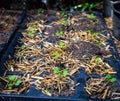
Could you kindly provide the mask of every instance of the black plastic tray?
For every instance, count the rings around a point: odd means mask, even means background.
[[[15,28],[14,28],[9,32],[10,38],[9,38],[7,43],[3,44],[0,44],[0,49],[1,47],[0,54],[0,60],[1,62],[1,58],[7,48],[11,42],[11,41],[14,37],[16,33],[20,26],[20,25],[22,22],[25,16],[25,12],[23,11],[19,11],[9,10],[5,10],[5,13],[15,13],[20,15],[18,16]]]
[[[73,77],[73,81],[74,79],[77,83],[80,82],[80,85],[77,86],[74,95],[67,97],[57,96],[59,97],[53,96],[48,96],[44,94],[38,90],[35,89],[34,85],[30,88],[29,92],[28,92],[24,94],[16,95],[18,94],[0,94],[0,101],[23,101],[21,100],[26,101],[110,101],[109,99],[103,100],[89,98],[84,88],[86,83],[86,79],[90,77],[90,76],[93,77],[98,77],[98,75],[88,75],[85,71],[83,67],[78,74],[77,72]],[[19,32],[17,32],[9,45],[9,46],[5,52],[6,53],[2,56],[0,64],[0,75],[1,77],[4,73],[6,69],[4,64],[5,62],[9,57],[10,54],[12,56],[14,52],[15,46],[19,44],[18,42],[17,42],[20,37],[22,37],[22,34]],[[119,71],[120,72],[119,66],[120,68],[119,56],[113,41],[111,38],[108,41],[110,46],[114,48],[111,48],[112,57],[111,58],[107,58],[104,60],[110,64],[110,65],[114,67],[114,68],[118,73],[116,77],[117,78],[119,79],[120,77]],[[103,24],[105,28],[105,33],[103,34],[109,34],[109,33],[106,26],[105,22],[101,13],[96,13],[95,11],[95,14],[99,16],[101,23]],[[8,72],[8,74],[21,74],[19,75],[23,74],[21,73],[14,72],[12,73],[12,72]]]

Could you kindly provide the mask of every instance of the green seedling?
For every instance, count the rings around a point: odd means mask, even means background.
[[[68,76],[69,74],[69,73],[65,68],[63,71],[59,71],[61,70],[57,67],[55,67],[54,70],[54,74],[58,75],[62,77],[64,76]]]
[[[61,32],[57,32],[57,36],[60,37],[65,34],[64,33],[63,31],[59,31]]]
[[[112,77],[110,74],[107,74],[105,78],[110,82],[113,83],[117,81],[117,79]]]
[[[95,63],[99,63],[97,62],[101,61],[101,58],[95,58]]]
[[[53,56],[54,56],[54,59],[58,59],[60,56],[58,52],[55,52]]]
[[[17,80],[15,83],[15,86],[19,86],[22,82],[21,80]]]
[[[100,34],[98,32],[94,32],[93,35],[94,36],[96,37]]]
[[[13,75],[9,77],[10,82],[11,81],[15,81],[16,80],[16,76],[14,75]]]
[[[36,32],[36,30],[32,30],[27,33],[30,35],[37,33]]]
[[[43,14],[44,12],[45,11],[41,8],[40,9],[39,8],[37,12],[39,13],[37,14]]]
[[[54,69],[54,74],[58,74],[56,75],[60,74],[60,69],[56,67]]]
[[[69,72],[67,70],[63,70],[63,76],[65,76],[69,75]]]
[[[17,79],[16,75],[13,75],[8,78],[9,79],[8,88],[8,89],[12,90],[10,89],[13,89],[14,86],[18,86],[23,82],[21,80]]]
[[[26,48],[26,47],[27,46],[23,45],[20,47],[22,50]]]
[[[65,43],[64,42],[60,42],[60,44],[59,44],[62,49],[65,49],[66,47]]]
[[[62,13],[61,16],[63,18],[67,18],[69,16],[65,13]]]
[[[96,44],[101,45],[102,45],[102,42],[100,41],[96,41]]]
[[[67,27],[68,26],[68,22],[67,21],[63,21],[62,23],[64,27]]]
[[[89,3],[86,3],[82,5],[82,10],[80,11],[84,11],[89,7]]]
[[[89,17],[92,21],[95,17],[95,16],[92,12]]]
[[[92,30],[87,30],[88,33],[92,33]]]

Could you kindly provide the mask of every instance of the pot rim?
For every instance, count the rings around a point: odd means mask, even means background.
[[[118,3],[114,3],[112,6],[113,11],[114,11],[119,14],[120,14],[120,11],[116,10],[116,8],[114,6],[118,4],[119,6],[120,4],[120,2],[116,2]]]

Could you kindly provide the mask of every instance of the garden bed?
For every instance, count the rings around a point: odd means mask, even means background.
[[[117,51],[116,50],[113,42],[107,30],[103,19],[101,14],[96,12],[93,13],[89,12],[84,13],[82,12],[65,12],[45,11],[42,9],[27,12],[27,16],[25,21],[26,25],[26,29],[21,33],[17,34],[3,57],[2,63],[0,64],[3,69],[1,70],[5,72],[4,75],[1,71],[0,83],[1,86],[0,91],[2,98],[10,97],[6,95],[8,94],[12,95],[11,99],[19,99],[19,98],[23,99],[32,100],[32,98],[44,100],[72,100],[72,101],[94,99],[92,100],[101,99],[119,99],[120,87],[118,78],[120,75],[116,73],[119,72],[119,66],[116,60]],[[11,47],[13,49],[10,55],[10,51]],[[114,90],[110,89],[111,87],[116,89]]]

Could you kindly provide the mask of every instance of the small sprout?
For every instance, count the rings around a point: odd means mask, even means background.
[[[8,89],[11,90],[13,88],[13,84],[9,83],[8,85]]]
[[[98,41],[96,41],[96,44],[101,45],[102,45],[102,42]]]
[[[15,81],[16,77],[17,76],[13,75],[9,77],[10,82],[11,81]]]
[[[82,5],[82,10],[80,11],[84,11],[89,7],[89,3],[86,3]]]
[[[102,58],[95,58],[95,63],[98,63],[101,59]]]
[[[60,74],[60,69],[57,67],[55,67],[54,70],[54,74],[58,74],[56,75]]]
[[[60,37],[65,34],[62,32],[64,31],[59,31],[61,32],[57,32],[57,36]]]
[[[62,13],[61,16],[63,18],[67,18],[69,16],[65,13]]]
[[[39,8],[37,12],[39,13],[37,14],[43,14],[44,12],[45,11],[41,8],[40,9]]]
[[[107,74],[105,78],[111,82],[112,83],[116,82],[117,80],[118,79],[114,78],[109,74]]]
[[[36,30],[32,30],[27,33],[30,35],[37,33],[36,32]]]
[[[107,74],[105,78],[107,79],[111,79],[112,78],[110,74]]]
[[[99,33],[98,32],[94,32],[93,35],[94,37],[95,35],[95,37],[99,35]]]
[[[22,82],[21,80],[17,80],[15,83],[15,86],[19,86]]]
[[[23,45],[20,47],[22,50],[26,48],[26,47],[27,46]]]
[[[111,78],[110,81],[112,83],[116,82],[118,80],[115,78]]]
[[[64,42],[60,42],[60,44],[59,44],[61,48],[65,49],[66,47],[65,43]]]
[[[68,26],[68,22],[67,21],[63,21],[62,23],[66,28]]]
[[[92,12],[89,17],[92,21],[95,17],[95,16]]]
[[[58,59],[60,55],[58,54],[60,53],[56,52],[54,54],[54,58],[57,59]]]
[[[67,70],[63,70],[63,76],[65,76],[69,75],[69,72]]]
[[[88,33],[91,33],[93,31],[91,30],[87,30]]]

